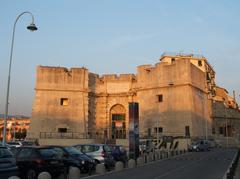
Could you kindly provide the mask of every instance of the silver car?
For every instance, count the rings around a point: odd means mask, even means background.
[[[196,152],[201,151],[209,151],[210,149],[210,142],[207,140],[197,140],[199,141],[195,141],[191,143],[188,147],[188,150],[191,151],[198,151]]]
[[[81,152],[86,154],[92,158],[97,162],[95,163],[101,163],[105,165],[107,167],[105,168],[110,168],[114,166],[114,162],[113,157],[111,153],[111,150],[109,146],[105,144],[80,144],[72,146],[74,147],[81,151]]]

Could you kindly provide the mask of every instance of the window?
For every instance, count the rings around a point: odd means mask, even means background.
[[[20,151],[18,154],[18,158],[30,158],[31,157],[33,152],[32,149],[28,148],[24,148],[21,150]]]
[[[202,61],[200,60],[198,60],[198,66],[202,66]]]
[[[224,134],[224,130],[223,127],[219,127],[219,134]]]
[[[172,63],[175,62],[175,58],[172,58],[171,61]]]
[[[67,132],[67,128],[58,128],[58,132],[61,133],[66,133]]]
[[[158,132],[158,133],[162,133],[163,132],[163,128],[161,127],[156,128],[158,127],[155,127],[154,129],[156,134]],[[158,131],[157,130],[158,128]]]
[[[84,154],[85,153],[95,152],[99,150],[100,146],[94,145],[83,145],[81,150]]]
[[[68,98],[61,98],[60,101],[60,105],[63,106],[67,106],[69,101]]]
[[[11,157],[12,159],[13,155],[10,151],[5,148],[0,148],[0,158],[10,158]]]
[[[213,126],[212,130],[212,134],[213,134],[217,133],[215,132],[215,128]]]
[[[189,126],[185,126],[185,135],[186,137],[190,137],[190,127]]]
[[[157,95],[158,102],[162,102],[163,100],[163,95],[161,94],[159,95]]]
[[[151,137],[151,128],[148,128],[147,133],[148,137]]]
[[[57,150],[56,152],[54,148],[41,148],[38,150],[40,154],[43,158],[55,158],[53,157],[58,156]]]

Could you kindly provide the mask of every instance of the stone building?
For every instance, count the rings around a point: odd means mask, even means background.
[[[159,62],[154,65],[145,65],[137,66],[137,74],[112,74],[100,76],[90,72],[85,68],[72,68],[69,70],[62,67],[57,67],[37,66],[37,73],[35,93],[35,98],[32,111],[32,116],[28,138],[39,138],[42,140],[47,140],[60,138],[75,139],[107,139],[116,140],[128,138],[128,128],[129,112],[128,106],[130,102],[137,102],[139,105],[139,125],[141,138],[170,136],[182,138],[187,137],[196,138],[213,137],[213,115],[212,107],[213,97],[216,96],[215,73],[207,59],[201,56],[180,54],[163,54]]]
[[[229,96],[228,91],[225,89],[220,87],[216,87],[216,94],[213,98],[212,107],[212,117],[211,115],[213,122],[213,131],[214,139],[223,146],[235,146],[239,144],[240,140],[240,110],[237,103],[236,104],[235,95],[235,91],[233,97]]]

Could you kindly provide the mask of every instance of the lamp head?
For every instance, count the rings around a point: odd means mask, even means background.
[[[34,23],[31,23],[28,27],[27,25],[27,29],[31,31],[36,31],[38,29]]]

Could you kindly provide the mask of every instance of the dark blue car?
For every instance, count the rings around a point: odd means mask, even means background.
[[[6,147],[2,147],[1,145],[0,150],[0,178],[2,179],[6,179],[12,176],[18,176],[18,168],[16,164],[16,160],[14,156],[10,150]]]
[[[54,149],[61,158],[62,158],[65,168],[68,170],[70,166],[76,167],[80,169],[81,173],[87,173],[91,174],[95,169],[95,161],[89,156],[81,152],[75,148],[70,146],[49,146],[53,148],[55,148]]]

